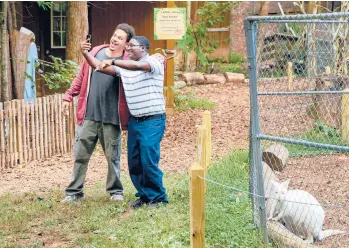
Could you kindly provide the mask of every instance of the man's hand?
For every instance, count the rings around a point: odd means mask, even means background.
[[[89,40],[85,40],[80,43],[80,47],[81,53],[83,53],[88,52],[91,48],[91,43],[89,43]]]
[[[62,107],[62,111],[63,115],[68,116],[69,114],[69,107],[70,103],[66,101],[63,101]]]
[[[104,60],[100,63],[102,64],[100,64],[96,67],[96,71],[106,68],[112,65],[112,60]]]

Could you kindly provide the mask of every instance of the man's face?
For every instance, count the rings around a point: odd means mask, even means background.
[[[127,42],[127,36],[128,36],[126,32],[120,29],[116,29],[113,35],[110,40],[110,45],[109,49],[112,51],[119,47],[119,48],[124,49]]]
[[[128,57],[132,60],[137,60],[141,58],[143,53],[145,49],[143,45],[140,45],[138,41],[132,38],[126,46],[126,50],[128,54]]]

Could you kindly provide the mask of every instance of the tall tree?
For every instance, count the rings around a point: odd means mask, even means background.
[[[9,2],[7,2],[3,1],[2,3],[1,1],[0,18],[0,28],[1,48],[0,52],[1,56],[1,100],[3,102],[5,102],[9,100],[8,84],[9,86],[8,78],[8,74],[7,53],[8,55],[7,48],[8,47],[7,40],[7,20],[8,6]]]
[[[8,75],[9,79],[11,78],[13,83],[12,82],[13,92],[13,98],[21,98],[19,95],[16,85],[16,81],[17,77],[16,73],[17,73],[16,65],[16,61],[14,58],[14,52],[15,48],[14,39],[14,32],[17,28],[17,24],[15,8],[15,2],[9,2],[8,11],[7,21],[8,21],[9,41],[9,48],[10,48],[9,52],[11,60],[11,64],[7,66],[11,66],[11,75]]]
[[[83,62],[83,57],[79,51],[80,47],[80,42],[85,39],[88,32],[88,15],[87,2],[85,1],[79,2],[81,1],[69,1],[67,11],[67,17],[66,54],[66,59],[71,60],[79,64]]]

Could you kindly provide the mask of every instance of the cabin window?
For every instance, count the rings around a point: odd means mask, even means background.
[[[65,2],[54,2],[54,4],[51,9],[51,48],[65,48],[66,46],[66,21],[67,3]]]

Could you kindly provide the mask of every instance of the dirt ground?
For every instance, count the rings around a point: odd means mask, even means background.
[[[349,156],[341,154],[335,154],[331,155],[324,155],[312,157],[295,158],[291,158],[288,163],[286,168],[277,176],[283,181],[289,178],[290,182],[289,189],[302,189],[312,194],[317,199],[320,204],[325,205],[324,209],[325,213],[325,220],[323,229],[337,229],[348,232],[347,234],[330,237],[320,242],[316,242],[316,245],[322,247],[349,247],[349,190]]]
[[[211,112],[212,118],[212,150],[213,160],[215,160],[233,149],[248,149],[249,103],[249,89],[247,84],[241,84],[237,85],[229,84],[213,84],[211,85],[203,85],[191,87],[197,96],[207,98],[217,105]],[[56,156],[47,160],[31,162],[24,167],[17,167],[0,172],[0,195],[8,192],[12,193],[23,192],[36,192],[41,193],[53,188],[58,188],[63,191],[71,179],[73,163],[73,157],[71,153],[63,156]],[[186,172],[189,167],[195,162],[196,146],[196,126],[201,123],[203,110],[191,110],[184,112],[176,112],[174,116],[168,116],[167,121],[167,128],[161,146],[161,159],[160,166],[164,171],[177,172]],[[99,183],[104,185],[106,176],[107,164],[101,147],[97,147],[92,157],[90,162],[86,180],[86,187]],[[122,170],[127,172],[126,145],[126,132],[123,135],[123,145],[121,163]]]
[[[216,106],[212,111],[212,136],[213,162],[233,149],[248,149],[249,111],[249,89],[247,84],[216,84],[210,85],[191,86],[191,89],[199,96],[204,97],[214,102]],[[349,206],[349,155],[324,155],[313,157],[291,158],[283,172],[277,175],[282,180],[291,179],[290,188],[306,190],[315,196],[320,203],[335,206]],[[39,193],[55,188],[63,190],[68,184],[71,177],[73,162],[73,156],[70,154],[62,156],[57,156],[44,161],[32,162],[22,168],[18,167],[6,171],[2,171],[0,175],[0,195],[8,192],[12,193],[33,191]],[[160,166],[164,171],[185,173],[195,160],[196,148],[196,127],[201,123],[202,110],[192,110],[185,112],[176,112],[174,116],[169,116],[167,120],[167,129],[162,143],[161,160]],[[101,148],[97,148],[91,159],[86,181],[86,187],[99,183],[103,185],[105,181],[107,165]],[[349,233],[349,216],[348,207],[326,207],[324,229],[339,229]],[[267,130],[275,135],[279,134],[272,131],[276,129],[283,128],[281,116],[285,111],[278,112],[269,111],[273,115],[266,126],[267,120],[261,120],[262,131]],[[326,247],[349,247],[349,234],[332,237],[316,243],[317,246]],[[297,111],[293,111],[284,118],[288,118],[288,132],[300,126],[309,126],[305,117],[300,118],[296,113],[304,112],[299,107]],[[122,170],[127,171],[125,133],[123,139]],[[286,101],[278,109],[285,109],[288,105]]]

